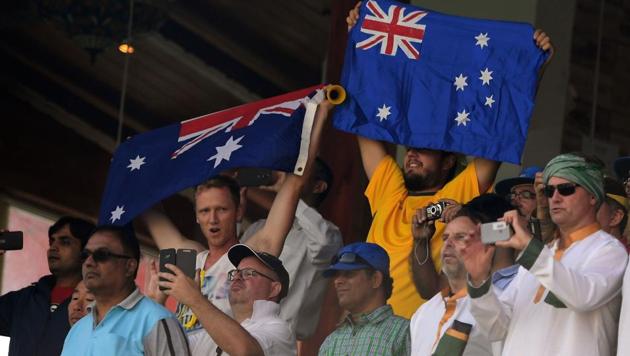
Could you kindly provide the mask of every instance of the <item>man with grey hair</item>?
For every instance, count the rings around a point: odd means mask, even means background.
[[[551,160],[543,172],[544,191],[549,203],[551,218],[558,228],[557,238],[547,244],[531,236],[522,217],[515,211],[507,212],[503,219],[515,229],[509,240],[497,242],[496,246],[514,248],[521,251],[517,262],[520,266],[517,276],[498,298],[490,279],[490,270],[494,246],[482,244],[477,233],[458,249],[468,272],[468,289],[471,299],[471,312],[479,325],[493,341],[505,339],[503,354],[510,355],[526,353],[536,355],[614,355],[621,298],[620,291],[628,255],[617,239],[602,230],[596,219],[596,213],[604,198],[603,180],[600,165],[584,157],[573,154],[562,154]]]

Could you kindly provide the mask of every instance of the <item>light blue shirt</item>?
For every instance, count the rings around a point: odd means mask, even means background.
[[[81,319],[72,327],[65,340],[62,356],[103,356],[122,355],[129,356],[149,354],[154,355],[189,355],[185,334],[171,312],[143,295],[136,289],[124,300],[109,310],[101,322],[96,324],[96,308],[92,308],[92,312]]]

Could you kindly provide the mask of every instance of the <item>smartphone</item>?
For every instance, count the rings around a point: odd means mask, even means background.
[[[165,267],[165,264],[169,264],[176,265],[177,258],[176,251],[173,247],[168,249],[163,249],[159,251],[159,271],[162,272],[171,273],[171,271]],[[162,291],[168,289],[161,286],[158,288]],[[160,277],[159,281],[164,281],[166,280]]]
[[[178,249],[176,253],[176,263],[177,267],[181,269],[186,275],[192,279],[196,278],[195,277],[196,267],[196,261],[197,251],[193,249]]]
[[[240,187],[252,186],[264,186],[271,185],[273,182],[272,170],[263,168],[241,168],[237,170],[236,180]]]
[[[4,232],[0,232],[0,250],[19,250],[23,248],[23,231],[6,231]]]
[[[509,239],[515,233],[510,225],[503,221],[496,222],[486,223],[481,225],[481,239],[482,243],[486,244],[490,244],[494,243],[498,241],[504,241]]]

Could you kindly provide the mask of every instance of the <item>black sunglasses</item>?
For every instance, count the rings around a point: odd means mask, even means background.
[[[366,265],[372,267],[372,265],[366,260],[357,254],[352,252],[346,252],[338,256],[334,256],[331,262],[331,266],[337,263],[349,263],[351,264],[358,263]]]
[[[82,251],[80,257],[83,262],[87,260],[88,257],[92,256],[93,260],[98,263],[105,262],[109,261],[109,260],[114,258],[127,259],[131,259],[131,256],[122,255],[110,252],[106,249],[101,248],[94,251],[92,251],[85,249]]]
[[[552,198],[556,189],[557,189],[558,193],[563,196],[568,196],[574,194],[576,190],[580,185],[575,183],[563,183],[556,185],[546,185],[543,189],[544,195],[548,198]]]

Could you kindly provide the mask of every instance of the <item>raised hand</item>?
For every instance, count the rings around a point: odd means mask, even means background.
[[[475,229],[468,232],[467,236],[459,243],[455,244],[456,250],[462,260],[467,271],[470,279],[474,286],[480,286],[490,275],[495,247],[491,245],[486,245],[481,242],[480,233],[480,227],[478,224]]]

